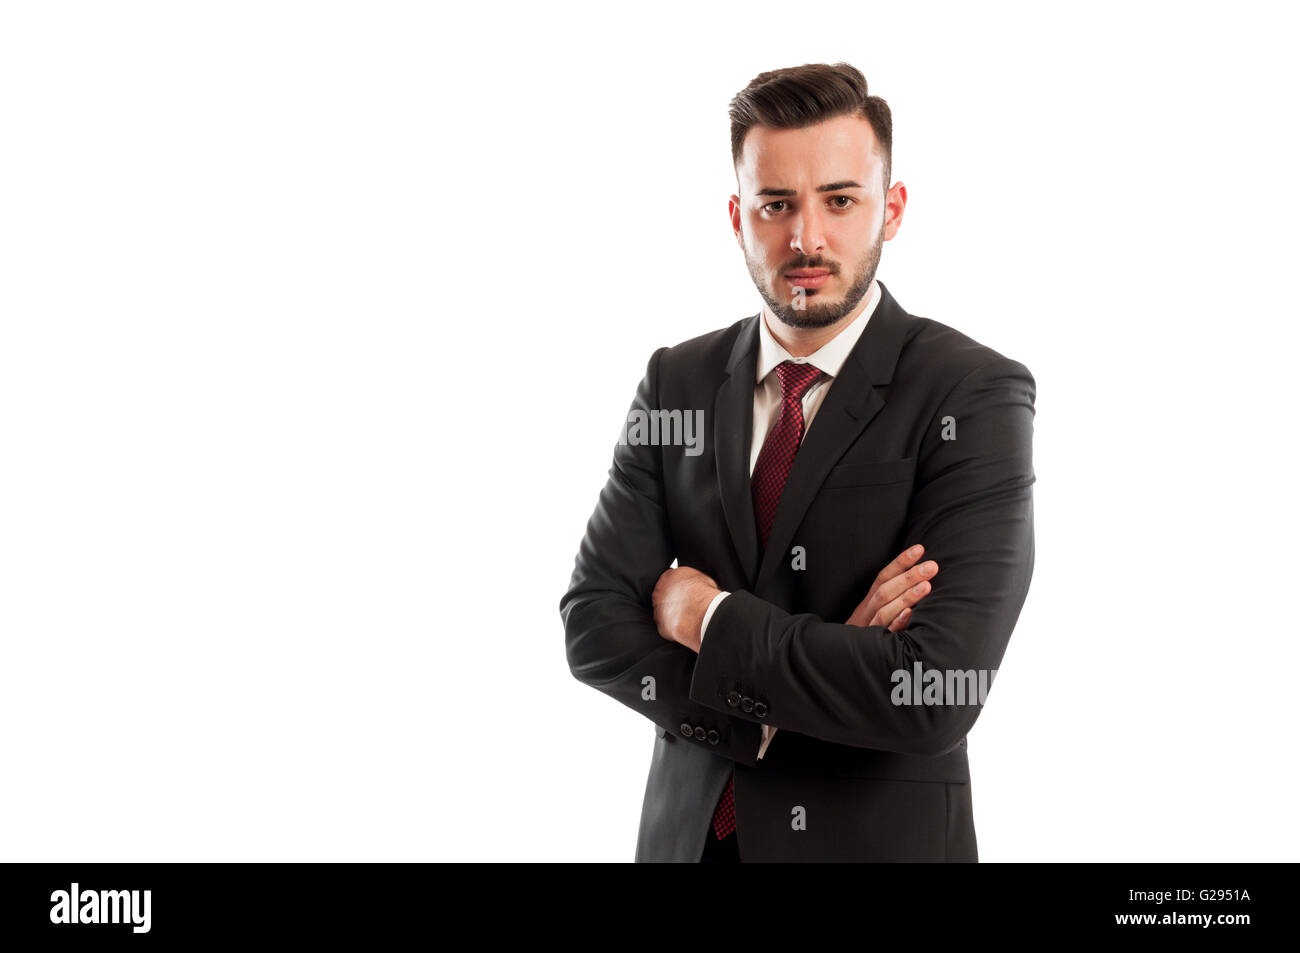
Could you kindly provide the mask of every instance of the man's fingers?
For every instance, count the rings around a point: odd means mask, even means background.
[[[919,584],[933,579],[937,574],[939,568],[935,560],[929,560],[889,580],[879,587],[875,593],[876,605],[881,606],[893,601]],[[928,586],[921,594],[928,591]]]
[[[902,552],[879,572],[867,593],[851,615],[846,624],[865,626],[868,619],[875,613],[875,608],[893,597],[882,599],[877,597],[882,586],[909,570],[920,559],[924,552],[924,545],[915,544]]]
[[[894,619],[889,626],[890,631],[896,632],[905,627],[911,616],[911,607],[902,610]]]
[[[909,569],[901,569],[907,562],[913,560],[911,553],[922,551],[919,544],[895,559],[881,574],[871,591],[855,609],[846,623],[860,626],[889,624],[902,609],[913,604],[930,591],[930,580],[936,576],[939,568],[935,560],[928,560]],[[902,570],[882,583],[878,580],[894,570]],[[890,607],[888,612],[882,612],[886,607]]]
[[[871,621],[870,625],[890,625],[893,620],[905,610],[913,606],[926,596],[930,590],[930,585],[928,581],[924,580],[917,584],[907,589],[897,597],[884,605],[876,612]]]
[[[923,555],[924,547],[920,544],[916,544],[901,553],[884,568],[879,573],[872,588],[890,580],[912,567]]]
[[[877,611],[870,621],[870,625],[887,627],[892,631],[896,631],[906,624],[907,620],[911,615],[910,607],[905,596],[892,601]],[[921,596],[917,596],[918,601]],[[910,589],[908,595],[911,595]]]
[[[923,595],[929,592],[929,581],[937,575],[938,567],[936,561],[930,560],[878,586],[859,605],[849,619],[848,624],[862,625],[883,623],[866,622],[877,615],[879,609],[889,604],[921,583],[926,583],[918,595]]]

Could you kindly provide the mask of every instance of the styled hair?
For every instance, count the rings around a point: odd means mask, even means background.
[[[892,118],[890,108],[884,99],[868,94],[867,80],[859,70],[843,61],[833,64],[808,64],[759,73],[729,104],[733,166],[738,164],[746,135],[756,124],[783,129],[802,128],[843,115],[859,115],[870,123],[883,159],[883,187],[886,192],[890,183],[892,148]]]

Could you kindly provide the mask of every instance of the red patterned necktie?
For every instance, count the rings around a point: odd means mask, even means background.
[[[751,479],[752,497],[761,546],[766,546],[779,500],[805,430],[802,399],[810,387],[823,375],[815,365],[784,361],[775,368],[782,384],[782,397],[779,413],[761,448]],[[734,770],[715,810],[712,824],[716,836],[721,839],[735,831],[734,791]]]

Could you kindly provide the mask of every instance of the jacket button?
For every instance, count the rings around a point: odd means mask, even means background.
[[[741,700],[741,708],[744,712],[748,713],[752,711],[754,707],[754,702],[752,698],[748,696],[744,696]]]
[[[756,717],[761,718],[765,717],[768,709],[765,703],[757,702],[754,705],[753,713]]]
[[[717,745],[720,740],[720,734],[715,730],[709,730],[707,734],[707,740],[712,745]]]
[[[706,730],[701,726],[696,726],[694,730],[694,737],[699,740],[702,741],[706,740],[707,736]]]
[[[682,723],[679,729],[681,734],[686,737],[691,737],[693,733],[693,729],[691,725],[687,723]]]
[[[727,694],[726,699],[728,705],[733,708],[738,707],[741,703],[741,696],[739,692],[735,691],[732,691]]]

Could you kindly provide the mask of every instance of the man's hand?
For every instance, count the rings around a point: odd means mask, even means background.
[[[712,600],[720,591],[714,579],[690,567],[679,567],[666,571],[660,576],[652,593],[652,600],[654,619],[660,635],[667,640],[678,642],[698,653],[701,645],[700,631],[704,616]]]
[[[846,624],[861,626],[883,625],[896,632],[905,627],[911,616],[911,607],[921,600],[930,590],[929,580],[937,574],[938,564],[931,560],[916,566],[924,551],[923,545],[917,544],[902,553],[880,572],[866,597],[853,612]]]

